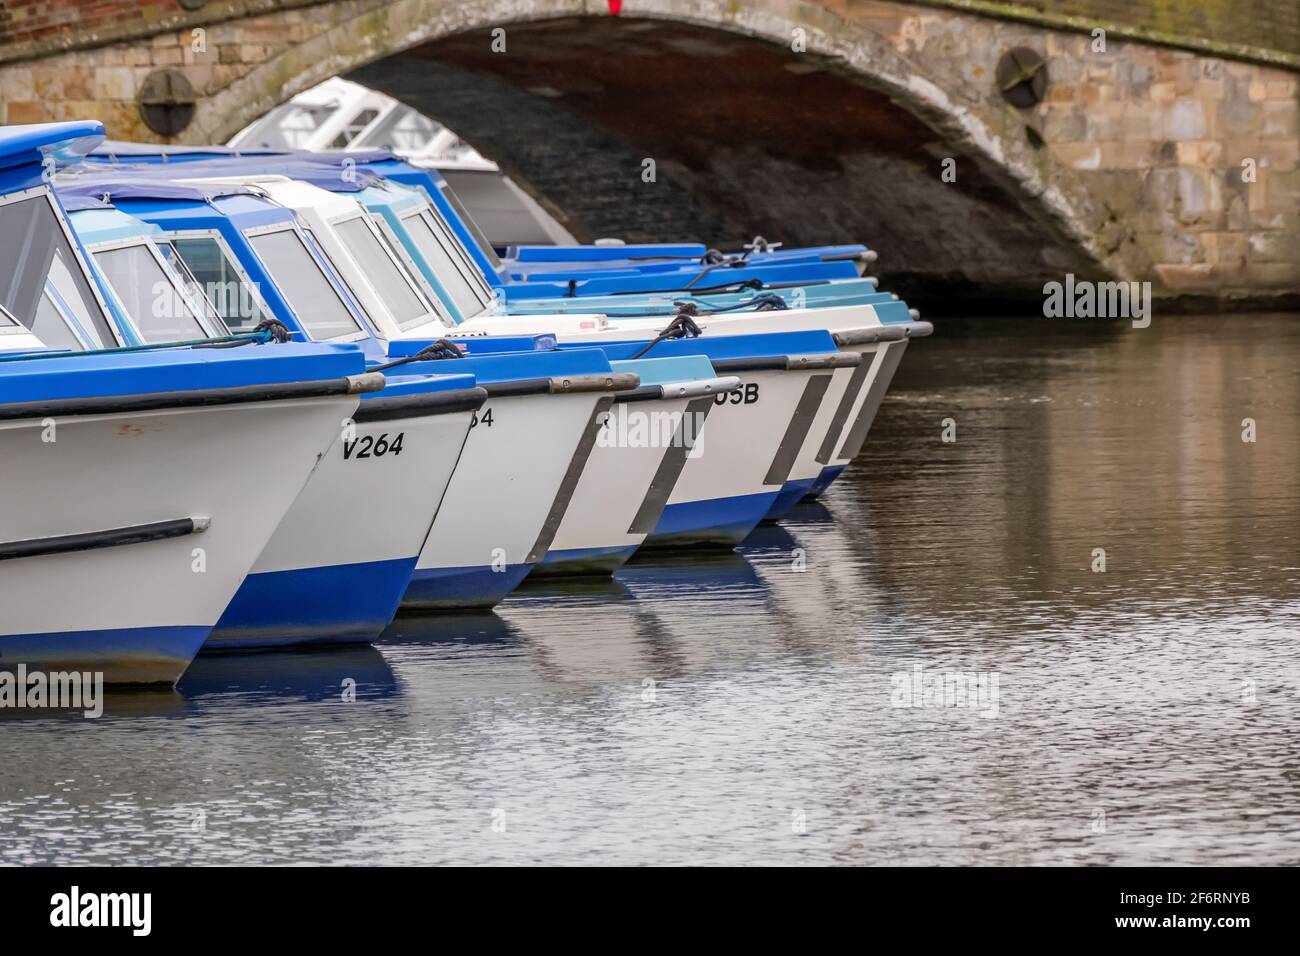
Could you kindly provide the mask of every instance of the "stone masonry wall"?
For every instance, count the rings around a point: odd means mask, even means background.
[[[962,12],[955,3],[922,6],[867,0],[753,0],[627,0],[623,14],[675,19],[755,35],[788,48],[794,29],[807,29],[809,51],[893,97],[943,134],[955,150],[1037,200],[1046,214],[1110,274],[1153,280],[1162,294],[1262,295],[1300,292],[1300,101],[1294,69],[1109,38],[1105,52],[1094,51],[1089,34]],[[90,33],[80,37],[57,24],[69,6],[56,2],[4,4],[0,41],[0,122],[16,123],[92,117],[103,120],[114,137],[156,139],[142,124],[135,100],[142,79],[159,66],[181,68],[199,95],[196,119],[180,138],[188,142],[222,141],[256,116],[313,83],[442,35],[543,17],[583,13],[608,16],[604,0],[215,0],[194,14],[170,0],[125,5],[113,0],[77,5],[81,16],[99,15]],[[993,79],[998,57],[1011,46],[1030,46],[1046,57],[1050,84],[1043,103],[1017,111],[1001,100]],[[1276,18],[1279,43],[1289,43],[1289,7],[1256,0],[1245,8]],[[1164,9],[1164,4],[1134,4],[1133,8]],[[58,53],[73,38],[82,45]]]
[[[944,75],[947,94],[982,114],[1001,139],[1009,142],[1032,129],[1046,146],[1039,151],[1047,183],[1069,176],[1110,219],[1129,224],[1134,251],[1123,255],[1139,274],[1158,282],[1171,294],[1231,293],[1236,290],[1300,289],[1300,102],[1295,71],[1135,43],[1108,40],[1104,51],[1094,50],[1092,36],[1007,23],[991,29],[972,29],[970,21],[945,10],[849,0],[831,0],[848,17],[881,34],[926,75]],[[1021,112],[1000,103],[990,82],[998,53],[1015,45],[1029,46],[1046,57],[1049,86],[1043,103]]]

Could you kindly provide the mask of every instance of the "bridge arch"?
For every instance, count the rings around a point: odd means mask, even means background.
[[[39,11],[26,16],[27,34],[0,20],[0,120],[17,123],[97,115],[117,137],[151,139],[135,104],[145,78],[161,67],[183,71],[198,96],[194,119],[178,141],[218,142],[294,94],[334,74],[351,74],[445,122],[563,214],[577,235],[621,234],[630,240],[690,236],[717,243],[755,231],[797,243],[862,240],[881,248],[880,275],[893,289],[963,309],[977,298],[1041,300],[1042,283],[1069,273],[1153,281],[1157,296],[1289,302],[1300,292],[1300,112],[1294,56],[1255,48],[1214,48],[1191,35],[1181,50],[1119,28],[1099,51],[1084,23],[1038,13],[1009,20],[1002,4],[973,0],[623,0],[621,17],[610,16],[608,0],[209,0],[197,10],[122,0],[100,0],[93,20],[42,40]],[[995,78],[1000,56],[1015,48],[1030,48],[1047,62],[1048,83],[1040,103],[1017,109],[1002,99]],[[1239,30],[1289,43],[1285,22],[1268,29],[1271,0],[1246,0],[1253,14],[1222,14]],[[653,190],[640,185],[641,160],[656,159],[659,176]],[[489,54],[490,30],[506,29],[507,54]],[[1136,0],[1130,19],[1155,16]],[[1087,10],[1111,10],[1104,0],[1085,0]],[[1240,176],[1248,160],[1256,180]],[[10,11],[41,4],[19,0]]]
[[[938,279],[947,292],[988,292],[981,284],[1032,300],[1045,280],[1064,271],[1124,276],[1134,270],[1123,257],[1109,257],[1101,244],[1122,245],[1115,222],[1069,182],[1071,170],[1043,160],[1016,111],[994,94],[994,68],[1002,49],[987,45],[980,60],[965,64],[972,78],[935,74],[931,61],[908,57],[884,31],[892,28],[913,44],[922,39],[914,28],[894,20],[849,20],[831,7],[776,0],[642,0],[612,19],[605,0],[469,0],[451,5],[433,0],[399,0],[380,9],[358,8],[304,45],[285,48],[200,105],[191,137],[224,139],[284,99],[336,73],[350,73],[449,123],[564,214],[576,233],[587,237],[612,232],[636,239],[695,234],[704,223],[707,241],[739,240],[746,228],[799,242],[861,239],[881,246],[888,257],[882,266],[904,293],[918,294]],[[749,208],[730,191],[709,198],[699,182],[681,183],[670,147],[658,142],[651,157],[668,166],[655,208],[630,216],[610,208],[629,199],[624,188],[612,186],[613,202],[583,186],[578,176],[556,185],[556,170],[542,170],[529,145],[482,141],[468,91],[469,115],[443,95],[428,102],[417,81],[437,68],[439,49],[460,60],[474,43],[484,55],[469,65],[482,84],[487,58],[529,57],[561,35],[598,30],[616,52],[644,43],[652,25],[677,28],[659,39],[670,44],[696,43],[703,54],[699,72],[706,73],[713,34],[739,37],[767,47],[767,68],[800,68],[836,76],[838,94],[867,99],[885,112],[881,122],[912,126],[917,154],[869,170],[894,182],[892,188],[846,192],[845,203],[868,202],[875,208],[867,215],[831,217],[842,226],[828,230],[793,208],[777,218]],[[618,159],[629,189],[634,189],[642,159],[631,149]],[[516,116],[555,107],[534,97],[520,98]],[[505,29],[505,53],[491,54],[491,30]],[[946,185],[942,177],[944,158],[954,160],[957,183]],[[909,223],[910,238],[884,226],[884,221]],[[918,236],[924,230],[963,230],[962,236]],[[576,155],[573,160],[588,172],[600,160]],[[770,187],[782,174],[778,164],[760,180]],[[810,200],[818,208],[834,203],[825,193]],[[1009,26],[982,21],[990,35]],[[938,190],[952,192],[949,202],[937,203]],[[1006,246],[1017,244],[1022,251],[1008,257]],[[402,56],[412,50],[425,50],[422,58]],[[945,218],[923,223],[927,211]],[[603,205],[610,215],[590,210],[591,204]],[[702,135],[697,131],[681,131],[682,139]],[[664,79],[644,76],[648,87]]]

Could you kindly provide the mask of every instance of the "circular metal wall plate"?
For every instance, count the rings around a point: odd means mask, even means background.
[[[996,82],[1003,98],[1016,108],[1024,109],[1034,106],[1042,100],[1048,85],[1046,63],[1042,55],[1035,50],[1025,47],[1017,47],[1004,53],[997,64],[996,73]]]
[[[146,125],[154,132],[163,136],[175,136],[185,129],[193,119],[197,100],[193,87],[182,72],[172,69],[162,69],[150,73],[141,85],[137,100],[139,110]]]

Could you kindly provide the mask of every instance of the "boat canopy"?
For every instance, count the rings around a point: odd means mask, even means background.
[[[41,175],[47,171],[51,161],[57,168],[81,162],[83,157],[104,139],[103,125],[95,120],[45,124],[0,126],[0,169],[8,175],[19,170],[40,180]],[[15,184],[0,183],[4,188],[13,188]],[[27,171],[23,167],[35,167]],[[23,185],[34,185],[33,181]]]
[[[186,267],[227,329],[233,332],[250,330],[265,318],[274,318],[318,341],[357,341],[367,336],[360,310],[309,237],[300,230],[295,212],[269,199],[256,187],[225,183],[195,185],[137,176],[120,181],[78,182],[71,190],[109,195],[118,208],[163,230],[158,242]]]
[[[107,347],[120,344],[108,319],[107,292],[88,264],[86,251],[70,227],[65,210],[49,186],[52,173],[65,164],[76,160],[103,137],[103,127],[95,121],[0,127],[0,305],[14,322],[0,323],[0,350],[30,349],[50,345],[78,350],[87,347]]]
[[[296,211],[303,229],[313,238],[382,338],[397,338],[406,335],[438,335],[455,324],[441,302],[434,303],[355,197],[276,175],[243,176],[235,172],[238,181],[258,187],[277,202]]]
[[[444,215],[429,201],[426,191],[396,182],[357,166],[357,162],[392,159],[386,151],[350,154],[318,154],[296,153],[270,158],[231,157],[223,161],[183,164],[168,171],[168,175],[198,179],[242,176],[250,183],[259,183],[278,200],[309,214],[309,205],[333,220],[345,215],[346,206],[336,203],[332,206],[308,190],[296,190],[275,184],[287,180],[359,201],[370,212],[394,253],[416,280],[440,321],[450,326],[481,314],[495,302],[491,284]],[[421,323],[406,303],[407,318],[399,324],[401,332],[408,333]],[[352,249],[374,253],[373,245],[362,235]],[[401,302],[386,302],[389,312],[401,314]],[[381,273],[386,270],[381,258],[371,263]],[[389,284],[389,299],[402,286]]]
[[[186,276],[164,257],[157,244],[163,234],[159,227],[136,218],[114,207],[78,209],[68,215],[74,231],[89,250],[93,264],[113,294],[110,306],[120,328],[129,328],[146,344],[191,340],[225,334],[226,330]]]

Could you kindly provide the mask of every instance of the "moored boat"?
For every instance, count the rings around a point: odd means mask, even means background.
[[[307,345],[250,345],[231,349],[168,349],[120,353],[25,355],[0,362],[0,606],[0,661],[6,666],[100,672],[108,683],[174,683],[197,653],[345,418],[354,412],[361,392],[382,387],[382,376],[365,373],[363,358],[357,350]]]
[[[669,295],[619,295],[627,303],[618,316],[580,313],[546,314],[537,306],[517,313],[501,306],[501,275],[479,269],[475,250],[456,241],[463,228],[447,220],[443,206],[429,203],[430,177],[380,155],[352,157],[347,176],[340,175],[340,157],[298,154],[286,157],[192,157],[199,161],[176,164],[169,175],[202,182],[254,184],[293,208],[330,249],[339,274],[370,272],[341,261],[362,254],[351,247],[373,246],[376,230],[386,241],[389,264],[405,270],[404,284],[420,292],[431,307],[418,310],[412,328],[404,328],[393,303],[368,309],[379,335],[390,338],[428,335],[431,315],[465,335],[553,332],[562,342],[598,345],[634,339],[648,341],[661,333],[672,316]],[[841,336],[838,350],[858,353],[856,367],[832,369],[827,386],[788,406],[790,419],[767,423],[767,430],[800,435],[802,442],[794,451],[785,480],[763,516],[777,520],[801,498],[824,489],[860,446],[908,338],[930,331],[902,303],[876,289],[874,281],[858,279],[856,270],[832,281],[823,281],[823,271],[850,266],[852,257],[820,257],[795,250],[758,250],[751,257],[759,268],[781,268],[806,278],[807,284],[745,299],[750,289],[724,293],[731,304],[691,309],[704,336],[830,328]],[[605,281],[629,278],[628,272],[661,277],[671,271],[660,261],[628,271],[629,259],[600,253],[612,265]],[[365,244],[349,244],[336,229],[345,221],[358,233],[358,208],[369,210],[373,221]],[[367,281],[364,275],[345,282],[354,291]],[[634,281],[620,283],[620,292],[636,292]],[[834,305],[799,308],[810,299]],[[713,263],[730,276],[733,263]],[[381,172],[403,182],[388,182],[372,174]],[[716,500],[738,500],[746,496],[726,494]],[[426,198],[411,192],[411,185],[420,185]],[[723,301],[699,294],[698,302]],[[725,523],[739,529],[744,521]]]

